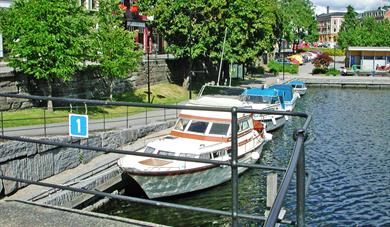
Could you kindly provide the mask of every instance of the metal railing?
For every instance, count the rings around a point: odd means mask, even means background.
[[[311,116],[305,113],[247,109],[241,108],[206,107],[179,105],[166,105],[139,103],[117,102],[100,101],[96,100],[75,99],[52,97],[4,94],[0,94],[0,96],[7,97],[41,100],[49,100],[72,103],[78,103],[107,106],[128,106],[152,108],[179,109],[231,112],[232,135],[231,140],[231,160],[225,161],[161,155],[149,153],[141,153],[134,151],[122,150],[63,143],[51,141],[21,137],[0,135],[0,139],[21,141],[25,142],[58,146],[69,148],[75,148],[106,153],[114,153],[128,155],[133,155],[156,158],[212,164],[218,166],[230,166],[231,170],[231,183],[232,190],[231,211],[225,211],[158,201],[128,196],[118,195],[92,190],[61,185],[40,182],[8,176],[0,175],[0,179],[22,182],[23,183],[37,185],[95,195],[98,196],[151,205],[189,210],[230,217],[232,226],[239,226],[239,218],[265,222],[264,226],[271,227],[277,223],[294,224],[301,226],[305,226],[305,200],[306,190],[309,186],[305,184],[305,167],[304,144],[307,135],[306,131],[311,120]],[[286,115],[306,118],[305,122],[302,128],[295,130],[294,134],[295,146],[287,168],[238,162],[237,154],[238,150],[237,135],[238,131],[237,116],[238,113],[248,113]],[[250,214],[240,213],[238,203],[238,167],[252,168],[273,171],[281,171],[285,173],[275,200],[270,210],[268,217]],[[294,172],[296,172],[296,222],[281,220],[278,217],[287,193],[287,190],[293,178]]]
[[[49,111],[45,108],[42,108],[42,113],[41,117],[31,117],[7,118],[4,113],[6,111],[0,111],[0,129],[1,135],[6,135],[7,133],[18,134],[18,131],[24,133],[27,131],[39,131],[39,135],[47,136],[51,134],[58,134],[58,129],[63,128],[66,133],[68,126],[68,114],[49,116],[58,111],[67,111],[70,113],[81,113],[94,112],[92,110],[99,107],[95,106],[73,106],[71,107],[55,107],[53,112]],[[141,122],[147,124],[156,121],[164,121],[176,119],[177,115],[177,111],[173,112],[174,111],[169,112],[164,108],[150,110],[146,106],[143,111],[131,111],[128,106],[124,112],[109,113],[103,109],[99,109],[99,112],[92,116],[91,120],[89,121],[92,131],[96,131],[121,128],[129,128],[133,125]],[[39,124],[21,125],[10,127],[8,123],[12,122],[16,122],[20,121],[35,121]]]

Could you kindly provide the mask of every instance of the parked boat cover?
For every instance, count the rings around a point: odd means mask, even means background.
[[[262,96],[273,97],[277,97],[278,95],[277,91],[274,89],[268,89],[254,88],[250,88],[252,89],[248,89],[243,92],[242,95],[247,96]]]
[[[286,101],[288,102],[293,100],[293,94],[294,92],[292,86],[287,84],[276,84],[278,85],[273,85],[269,87],[278,91],[278,95],[283,97],[284,101]]]

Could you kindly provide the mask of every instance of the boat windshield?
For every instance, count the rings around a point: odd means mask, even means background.
[[[243,100],[246,101],[254,103],[273,104],[275,104],[277,102],[277,98],[276,97],[264,96],[254,96],[246,95],[248,96],[243,96]]]
[[[245,90],[245,88],[233,87],[214,86],[205,86],[200,96],[209,95],[214,95],[233,96],[238,96],[242,94]]]
[[[174,129],[180,131],[184,131],[190,121],[191,120],[187,119],[180,118],[177,122]]]
[[[230,125],[229,124],[219,123],[212,123],[212,125],[210,129],[209,134],[222,135],[227,135]]]
[[[211,122],[193,119],[186,119],[180,118],[177,122],[174,128],[174,130],[178,131],[205,134],[216,135],[227,136],[229,131],[230,125],[229,123],[223,123]]]
[[[156,148],[154,148],[147,146],[144,151],[144,153],[154,153],[155,149]]]
[[[191,123],[188,128],[187,131],[192,132],[200,133],[204,134],[205,133],[208,126],[209,122],[194,120],[192,120]]]

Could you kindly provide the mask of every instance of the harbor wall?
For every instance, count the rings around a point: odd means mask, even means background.
[[[0,142],[0,170],[4,176],[8,176],[32,180],[39,181],[80,165],[88,162],[101,154],[101,152],[63,147],[30,143],[15,141]],[[73,139],[68,136],[59,136],[40,139],[58,142],[76,144],[94,147],[107,148],[118,148],[124,145],[132,142],[150,133],[163,130],[173,126],[174,121],[168,121],[125,129],[98,133],[93,134],[87,139]],[[14,193],[19,189],[25,186],[25,184],[13,181],[0,180],[0,197]]]
[[[96,71],[91,68],[75,75],[71,81],[53,80],[53,96],[76,98],[97,99],[101,99],[108,96],[108,83],[98,75]],[[4,64],[0,66],[0,92],[15,93],[21,93],[35,95],[46,95],[47,85],[47,80],[38,80],[24,75],[15,71],[11,68],[7,67],[7,70],[1,70],[1,68],[5,68]],[[126,78],[116,79],[114,85],[114,93],[132,92],[134,88],[138,88],[147,84],[148,72],[147,62],[142,62],[138,70],[130,73]],[[168,65],[167,60],[161,59],[154,60],[151,60],[149,65],[150,75],[150,83],[154,84],[171,81],[172,74],[171,69]],[[29,100],[25,100],[2,97],[0,97],[0,111],[23,109],[38,105],[42,105],[44,103],[33,103]]]

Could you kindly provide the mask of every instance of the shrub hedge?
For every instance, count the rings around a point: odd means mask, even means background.
[[[327,55],[332,56],[335,54],[337,56],[345,56],[345,54],[344,50],[337,48],[333,49],[335,48],[305,48],[301,49],[303,51],[301,52],[312,50],[318,50],[325,54],[329,54]]]
[[[270,72],[275,73],[283,72],[283,64],[278,63],[275,61],[270,61],[268,65]],[[297,74],[299,70],[299,66],[294,64],[285,64],[284,67],[284,72],[287,72],[293,74]]]

